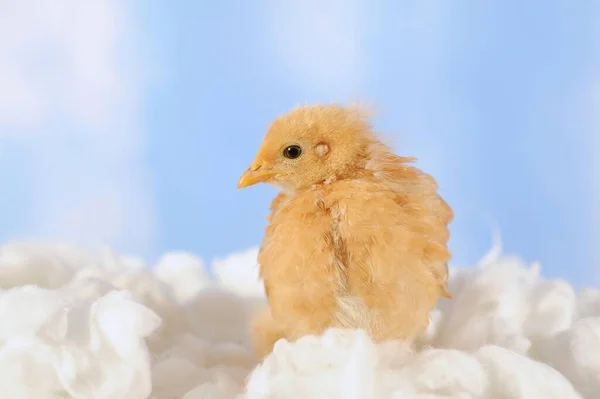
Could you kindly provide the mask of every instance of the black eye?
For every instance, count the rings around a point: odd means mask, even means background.
[[[302,154],[302,150],[300,146],[296,145],[292,145],[287,147],[286,147],[283,152],[283,153],[286,158],[293,159],[297,159]]]

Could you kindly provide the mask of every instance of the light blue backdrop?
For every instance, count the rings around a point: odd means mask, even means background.
[[[545,275],[566,278],[577,285],[598,282],[596,240],[598,189],[594,187],[593,159],[599,133],[600,63],[600,8],[592,1],[397,1],[194,1],[160,2],[156,0],[132,3],[106,2],[109,12],[87,12],[88,23],[81,22],[81,14],[72,14],[71,35],[54,35],[59,47],[81,35],[80,43],[67,48],[84,53],[87,73],[73,74],[82,63],[53,63],[58,53],[37,48],[28,49],[28,57],[54,66],[64,81],[38,90],[47,97],[64,91],[63,82],[72,82],[69,107],[50,108],[39,124],[30,125],[11,119],[10,106],[0,106],[0,125],[6,134],[0,134],[0,177],[3,184],[1,238],[38,236],[109,242],[120,250],[140,253],[150,260],[166,250],[186,249],[208,259],[260,244],[269,202],[276,190],[263,185],[237,192],[237,179],[251,160],[271,119],[298,103],[363,100],[381,110],[375,127],[394,139],[399,154],[418,156],[419,165],[435,176],[456,214],[451,242],[455,265],[474,263],[490,246],[492,227],[500,227],[506,251],[542,263]],[[57,79],[36,69],[29,72],[38,83]],[[32,18],[20,22],[34,26],[37,20]]]

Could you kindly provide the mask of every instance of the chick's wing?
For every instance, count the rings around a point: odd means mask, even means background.
[[[358,298],[364,307],[363,311],[357,305],[350,308],[351,314],[342,315],[344,320],[353,320],[353,323],[369,329],[375,337],[412,337],[422,332],[427,327],[429,314],[440,296],[446,294],[447,262],[449,254],[444,241],[446,235],[443,221],[431,210],[432,199],[425,197],[419,201],[413,196],[395,191],[384,184],[366,180],[339,183],[333,186],[328,196],[331,213],[333,217],[333,227],[336,256],[340,257],[344,266],[343,292],[337,296]]]

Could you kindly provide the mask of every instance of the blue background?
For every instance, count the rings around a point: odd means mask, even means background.
[[[71,109],[50,110],[39,125],[25,128],[0,113],[0,176],[2,185],[0,239],[36,237],[107,243],[121,251],[132,252],[152,260],[167,250],[188,250],[208,260],[260,244],[269,202],[277,191],[264,185],[236,191],[237,179],[251,161],[271,120],[298,103],[362,101],[377,107],[376,129],[393,138],[398,154],[419,157],[418,165],[437,177],[442,193],[455,210],[451,243],[455,265],[471,265],[490,247],[492,228],[500,228],[505,250],[529,261],[541,260],[546,276],[566,278],[576,285],[598,283],[598,254],[596,246],[599,200],[594,158],[599,139],[600,57],[600,7],[593,1],[358,1],[197,1],[107,3],[117,22],[100,14],[97,35],[115,34],[109,38],[112,70],[124,92],[106,94],[108,126],[84,125]],[[110,193],[116,193],[98,222],[94,206],[82,208],[77,228],[59,229],[64,212],[56,212]],[[97,76],[92,73],[77,85],[83,87],[82,108],[93,95]],[[94,235],[94,225],[111,219],[119,221]],[[71,143],[86,131],[94,132],[78,146]],[[29,57],[41,57],[40,46],[26,50]],[[104,152],[96,149],[111,139],[116,143]],[[96,49],[92,43],[85,47],[93,60]],[[45,139],[31,138],[31,132],[43,132]],[[41,87],[41,94],[51,95],[54,89]],[[24,19],[25,29],[37,20]],[[74,198],[68,193],[75,188],[80,194]],[[36,81],[47,78],[33,71]],[[49,64],[59,54],[51,51]],[[68,32],[79,34],[77,26]]]

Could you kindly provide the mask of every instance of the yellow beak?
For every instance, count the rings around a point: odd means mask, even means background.
[[[253,163],[242,175],[238,183],[238,189],[247,187],[263,182],[267,181],[278,173],[270,170],[265,169],[261,169],[262,164],[258,163]]]

